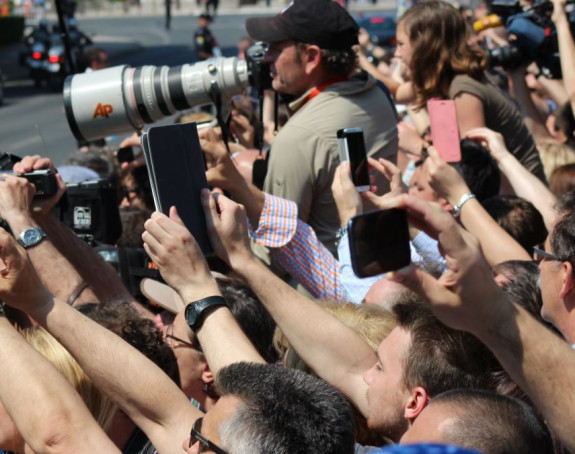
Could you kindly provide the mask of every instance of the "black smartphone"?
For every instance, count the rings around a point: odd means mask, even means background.
[[[135,161],[134,160],[134,155],[133,148],[130,146],[126,147],[123,147],[118,149],[117,154],[117,158],[120,163],[129,162]]]
[[[351,260],[354,273],[361,278],[373,276],[402,268],[410,264],[411,260],[407,214],[404,210],[394,208],[372,212],[356,216],[349,221],[348,230]]]
[[[350,163],[352,180],[358,191],[362,192],[370,190],[370,183],[369,170],[366,150],[364,140],[363,128],[354,127],[341,129],[337,131],[337,136],[341,161],[349,161]]]

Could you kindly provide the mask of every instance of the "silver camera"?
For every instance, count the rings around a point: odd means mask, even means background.
[[[214,102],[213,93],[218,93],[223,105],[234,96],[242,93],[249,84],[247,63],[232,57],[211,59],[191,65],[187,64],[175,67],[161,66],[146,66],[135,68],[124,65],[88,73],[76,74],[67,78],[64,87],[64,104],[69,125],[74,136],[81,141],[91,141],[111,135],[125,133],[131,130],[139,130],[146,124],[156,122],[165,117],[189,108]]]

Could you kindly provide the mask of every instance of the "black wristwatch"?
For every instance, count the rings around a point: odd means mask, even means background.
[[[221,296],[212,296],[190,303],[186,306],[185,313],[185,318],[188,325],[193,331],[198,330],[201,326],[205,317],[205,312],[212,308],[222,306],[227,306],[225,299]]]

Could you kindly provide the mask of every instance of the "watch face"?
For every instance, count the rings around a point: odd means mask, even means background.
[[[42,238],[42,236],[41,232],[36,229],[29,229],[24,232],[23,240],[25,244],[30,244],[34,243],[38,241]]]
[[[18,240],[21,245],[25,248],[31,247],[36,245],[36,244],[40,243],[45,236],[44,232],[39,228],[26,228],[21,234]]]
[[[185,314],[185,318],[187,323],[189,327],[194,327],[195,324],[198,316],[198,314],[194,305],[195,304],[190,304],[186,307]]]

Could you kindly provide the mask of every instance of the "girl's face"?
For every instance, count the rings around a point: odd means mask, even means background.
[[[400,21],[397,26],[396,34],[397,44],[394,56],[399,59],[408,67],[410,66],[412,55],[412,47],[408,36],[405,29],[403,22]]]

